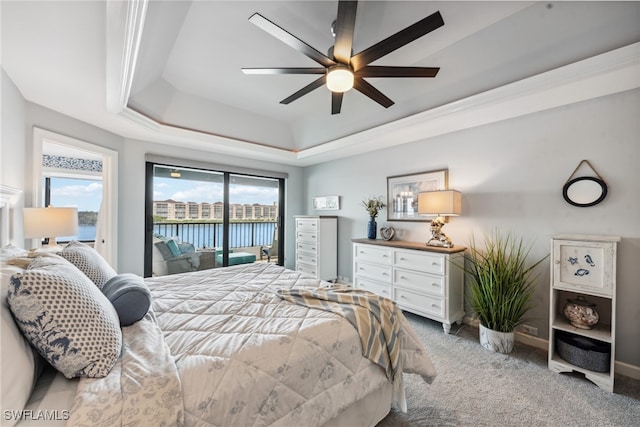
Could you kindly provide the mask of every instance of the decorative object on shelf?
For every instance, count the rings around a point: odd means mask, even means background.
[[[380,229],[380,233],[383,240],[387,241],[392,240],[395,236],[395,229],[392,227],[383,227]]]
[[[24,239],[48,237],[48,246],[53,247],[57,246],[56,237],[66,236],[72,237],[78,234],[78,217],[77,208],[57,208],[50,206],[46,208],[24,208],[23,212],[24,218]]]
[[[579,207],[588,207],[596,205],[603,201],[607,194],[608,189],[606,183],[593,167],[588,160],[582,160],[573,172],[563,187],[563,197],[568,204]],[[591,169],[595,176],[583,176],[574,178],[574,176],[584,163]]]
[[[326,196],[322,197],[313,197],[313,209],[318,210],[339,210],[339,196]]]
[[[376,239],[377,231],[377,224],[375,220],[381,210],[384,209],[385,205],[382,200],[382,196],[377,196],[364,200],[360,203],[365,207],[370,217],[370,221],[368,222],[367,235],[368,239]]]
[[[469,250],[467,262],[462,265],[454,264],[464,270],[469,280],[469,302],[483,327],[494,331],[509,334],[498,338],[486,331],[480,333],[480,344],[487,349],[507,354],[512,351],[515,329],[523,323],[526,312],[533,307],[534,281],[538,277],[533,275],[534,269],[546,259],[548,255],[532,263],[526,263],[532,246],[525,246],[524,242],[510,234],[502,234],[496,229],[491,236],[486,236],[483,247],[477,246],[473,238]]]
[[[445,222],[442,216],[457,216],[461,214],[461,193],[455,190],[442,190],[436,191],[419,192],[418,196],[418,213],[426,215],[437,215],[431,222],[430,226],[431,238],[425,243],[429,246],[434,246],[451,248],[453,245],[451,239],[442,232],[442,228]]]
[[[599,315],[596,309],[596,305],[587,301],[582,294],[573,299],[568,299],[564,306],[563,311],[564,315],[574,327],[582,329],[590,329],[598,323],[599,319]]]
[[[447,189],[448,181],[448,169],[428,172],[387,177],[387,219],[390,221],[420,221],[425,222],[430,220],[418,212],[418,195],[420,192],[441,190]]]

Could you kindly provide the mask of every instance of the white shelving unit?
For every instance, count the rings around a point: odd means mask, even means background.
[[[584,235],[565,234],[553,236],[551,243],[551,255],[550,320],[548,368],[555,372],[579,372],[602,389],[613,392],[614,380],[615,352],[616,274],[617,243],[621,238],[616,236]],[[607,372],[597,372],[578,366],[565,360],[558,354],[557,343],[557,336],[564,333],[597,341],[610,348],[610,364]],[[563,314],[563,308],[568,299],[574,299],[581,295],[590,302],[595,304],[599,315],[599,322],[591,329],[584,329],[573,326]]]

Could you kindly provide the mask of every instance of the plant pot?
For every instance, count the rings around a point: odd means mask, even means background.
[[[492,351],[502,353],[510,353],[513,349],[515,333],[513,332],[501,332],[489,329],[480,324],[479,329],[480,344],[485,348]]]
[[[370,218],[372,219],[368,222],[367,235],[368,239],[376,239],[377,233],[377,224],[374,218]]]

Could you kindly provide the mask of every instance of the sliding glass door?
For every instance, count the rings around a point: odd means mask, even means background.
[[[148,162],[147,170],[146,236],[145,241],[145,276],[159,276],[254,262],[271,262],[283,265],[283,257],[279,255],[282,230],[284,179],[190,168]]]

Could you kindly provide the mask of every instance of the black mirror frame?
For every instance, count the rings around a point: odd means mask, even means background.
[[[608,191],[606,183],[601,179],[594,177],[579,177],[571,180],[566,183],[563,187],[563,197],[566,202],[574,206],[581,207],[588,207],[593,206],[598,204],[604,200],[606,196]],[[588,203],[578,203],[570,199],[568,195],[569,188],[574,184],[580,181],[585,181],[583,180],[595,181],[601,188],[601,193],[599,197],[593,201]]]

